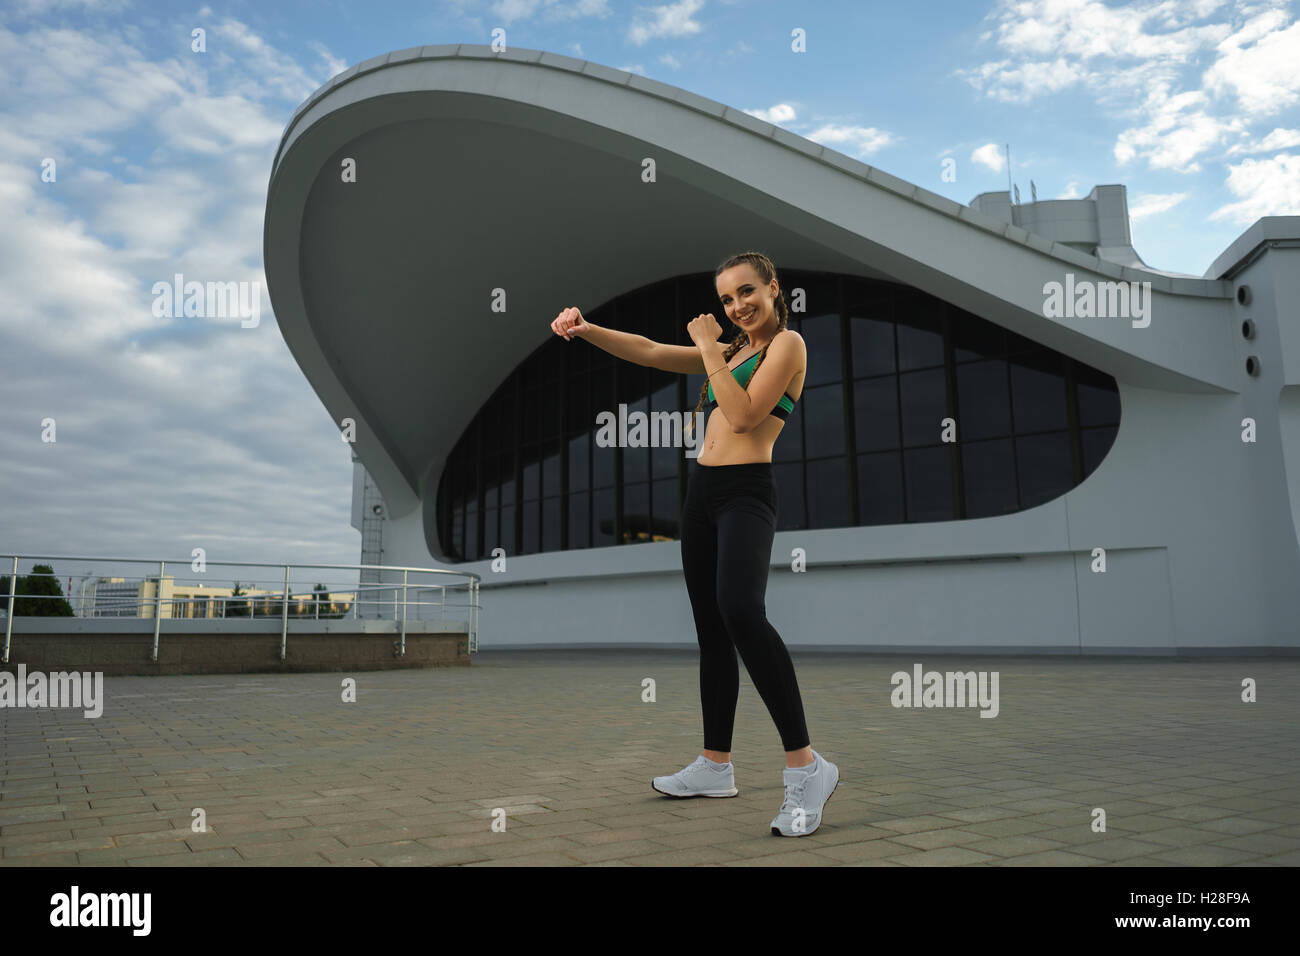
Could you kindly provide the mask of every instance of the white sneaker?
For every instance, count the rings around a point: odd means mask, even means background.
[[[734,797],[739,793],[734,784],[734,767],[729,761],[722,769],[716,768],[701,754],[692,764],[673,775],[654,777],[651,788],[660,793],[675,798],[700,797]]]
[[[783,803],[778,814],[771,823],[772,834],[786,836],[806,836],[816,831],[821,824],[823,807],[839,783],[839,771],[836,765],[826,760],[814,750],[814,763],[807,768],[787,768],[782,772],[786,790]]]

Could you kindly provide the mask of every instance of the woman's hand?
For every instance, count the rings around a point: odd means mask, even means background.
[[[704,342],[716,342],[722,333],[722,329],[712,314],[701,314],[688,323],[687,330],[689,337],[697,346]]]
[[[570,307],[560,312],[551,325],[554,332],[568,340],[575,336],[582,337],[587,333],[590,327],[584,320],[580,311],[577,307]]]

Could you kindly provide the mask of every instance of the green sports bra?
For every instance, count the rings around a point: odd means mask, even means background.
[[[750,366],[759,356],[762,352],[756,352],[748,359],[732,370],[733,377],[746,389],[754,369]],[[770,414],[784,420],[788,419],[796,401],[784,392]],[[710,382],[707,391],[708,400],[711,407],[718,405]]]

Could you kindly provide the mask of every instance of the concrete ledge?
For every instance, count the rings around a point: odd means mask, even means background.
[[[292,622],[285,647],[287,659],[280,661],[280,630],[278,622],[245,622],[241,631],[202,625],[222,622],[192,621],[194,627],[178,628],[179,622],[167,622],[159,640],[158,662],[152,661],[152,622],[135,619],[113,621],[119,628],[94,630],[68,627],[69,619],[62,619],[63,629],[56,628],[60,619],[39,619],[42,629],[26,628],[13,634],[9,664],[0,664],[0,669],[14,673],[21,662],[30,671],[90,670],[113,676],[144,675],[358,671],[458,666],[470,665],[467,634],[428,626],[432,622],[408,622],[405,655],[398,657],[400,633],[394,622],[332,621],[330,631],[303,629],[309,622]],[[148,624],[148,629],[119,627],[123,624]],[[104,621],[77,621],[83,625]]]
[[[1288,658],[1300,658],[1300,648],[1288,646],[1207,647],[1191,646],[1158,647],[1064,647],[1048,645],[944,645],[922,644],[912,645],[890,644],[787,645],[792,654],[850,654],[854,655],[963,657],[967,656],[1028,658],[1037,657],[1076,657],[1091,660],[1104,658],[1147,659],[1230,659],[1234,660]],[[540,651],[660,651],[698,655],[698,642],[633,643],[503,643],[483,644],[481,640],[476,653]]]

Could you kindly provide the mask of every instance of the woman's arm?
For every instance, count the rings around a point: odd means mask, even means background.
[[[620,359],[666,371],[688,374],[705,372],[703,360],[696,346],[679,346],[656,342],[642,335],[601,327],[586,320],[575,307],[563,311],[551,324],[556,333],[567,338],[575,336],[586,339],[596,346]]]
[[[697,346],[679,346],[656,342],[652,342],[653,349],[649,365],[660,370],[683,374],[704,374],[706,371],[703,357]]]
[[[650,359],[654,350],[655,343],[644,336],[599,326],[587,321],[581,336],[597,347],[619,358],[644,366],[651,365]]]
[[[593,325],[588,322],[589,331],[586,337],[592,343],[616,356],[638,364],[665,371],[686,374],[702,374],[706,371],[700,351],[696,346],[680,346],[657,342],[639,334],[628,333]]]

